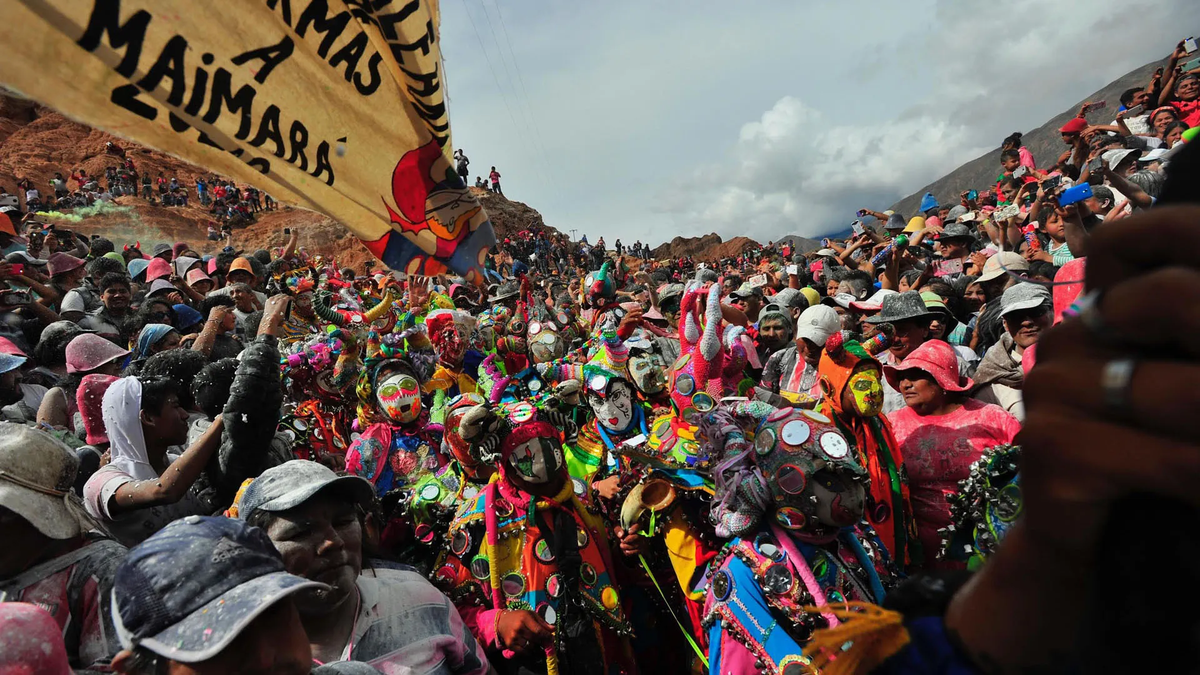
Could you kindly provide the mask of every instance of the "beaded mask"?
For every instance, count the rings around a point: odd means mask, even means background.
[[[771,407],[759,402],[741,402],[728,408],[724,407],[704,416],[700,434],[711,446],[711,453],[719,457],[713,474],[717,488],[714,498],[713,517],[718,524],[717,532],[723,536],[739,536],[753,530],[762,518],[771,518],[803,540],[817,542],[831,541],[840,529],[857,523],[863,517],[866,471],[858,464],[850,444],[829,417],[813,411],[784,408],[765,413]],[[751,421],[744,426],[735,421],[735,412],[738,418]],[[757,429],[749,438],[756,421]]]

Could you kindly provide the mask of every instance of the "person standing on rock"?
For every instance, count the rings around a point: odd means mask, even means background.
[[[489,176],[492,187],[492,192],[496,194],[503,194],[500,183],[501,174],[497,171],[495,166],[492,166]]]
[[[457,172],[463,182],[464,186],[468,185],[469,169],[469,160],[461,148],[455,151],[453,156],[456,161],[456,166]]]

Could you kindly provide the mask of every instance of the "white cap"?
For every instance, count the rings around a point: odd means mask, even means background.
[[[1160,147],[1151,150],[1147,153],[1139,158],[1139,161],[1144,162],[1148,162],[1159,161],[1167,154],[1168,150],[1164,148]]]
[[[817,345],[823,347],[830,336],[841,329],[841,323],[838,314],[830,307],[823,305],[814,305],[803,311],[798,318],[796,334],[797,338],[805,338]]]
[[[830,257],[838,257],[838,252],[830,248],[822,248],[816,252],[816,256],[823,257],[827,256]]]
[[[879,311],[882,307],[884,299],[888,296],[896,294],[896,291],[887,289],[879,289],[867,299],[851,303],[851,308],[860,311]]]
[[[1117,166],[1129,156],[1137,153],[1138,151],[1130,149],[1115,149],[1104,152],[1101,156],[1104,162],[1110,170],[1115,170]]]

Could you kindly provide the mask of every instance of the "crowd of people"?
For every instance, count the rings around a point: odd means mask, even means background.
[[[1094,603],[1096,552],[1143,545],[1099,547],[1114,504],[1136,491],[1190,511],[1200,468],[1185,411],[1196,395],[1190,288],[1197,288],[1198,209],[1161,204],[1199,201],[1200,151],[1162,117],[1193,127],[1200,112],[1196,79],[1185,73],[1125,94],[1113,129],[1087,123],[1084,110],[1061,129],[1066,153],[1040,164],[1015,134],[1004,141],[997,180],[944,201],[926,193],[916,214],[861,209],[854,235],[805,253],[784,242],[718,261],[653,258],[647,246],[577,242],[538,224],[503,238],[486,261],[486,289],[451,275],[419,277],[346,267],[298,248],[295,230],[274,250],[204,252],[199,244],[118,242],[54,227],[31,208],[0,204],[0,540],[0,664],[23,663],[31,672],[354,673],[965,673],[1129,663],[1117,637],[1189,635],[1191,623],[1146,617],[1140,587]],[[256,204],[258,195],[214,177],[197,182],[198,199]]]

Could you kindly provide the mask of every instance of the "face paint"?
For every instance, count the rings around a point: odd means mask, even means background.
[[[630,387],[623,384],[610,385],[607,396],[603,397],[594,392],[589,395],[589,402],[599,424],[610,431],[623,431],[630,426],[633,415],[633,405]]]
[[[883,391],[878,372],[873,369],[854,373],[847,382],[847,386],[853,397],[854,408],[856,413],[863,417],[871,417],[876,416],[881,412],[883,404]]]
[[[421,409],[420,392],[418,382],[411,376],[404,373],[394,373],[387,376],[378,386],[376,397],[382,411],[391,419],[396,422],[405,423],[411,422],[419,416]]]
[[[508,461],[510,467],[518,473],[525,482],[532,484],[543,484],[549,482],[558,472],[563,463],[563,458],[561,449],[548,439],[539,437],[530,440],[516,447],[509,456]]]

